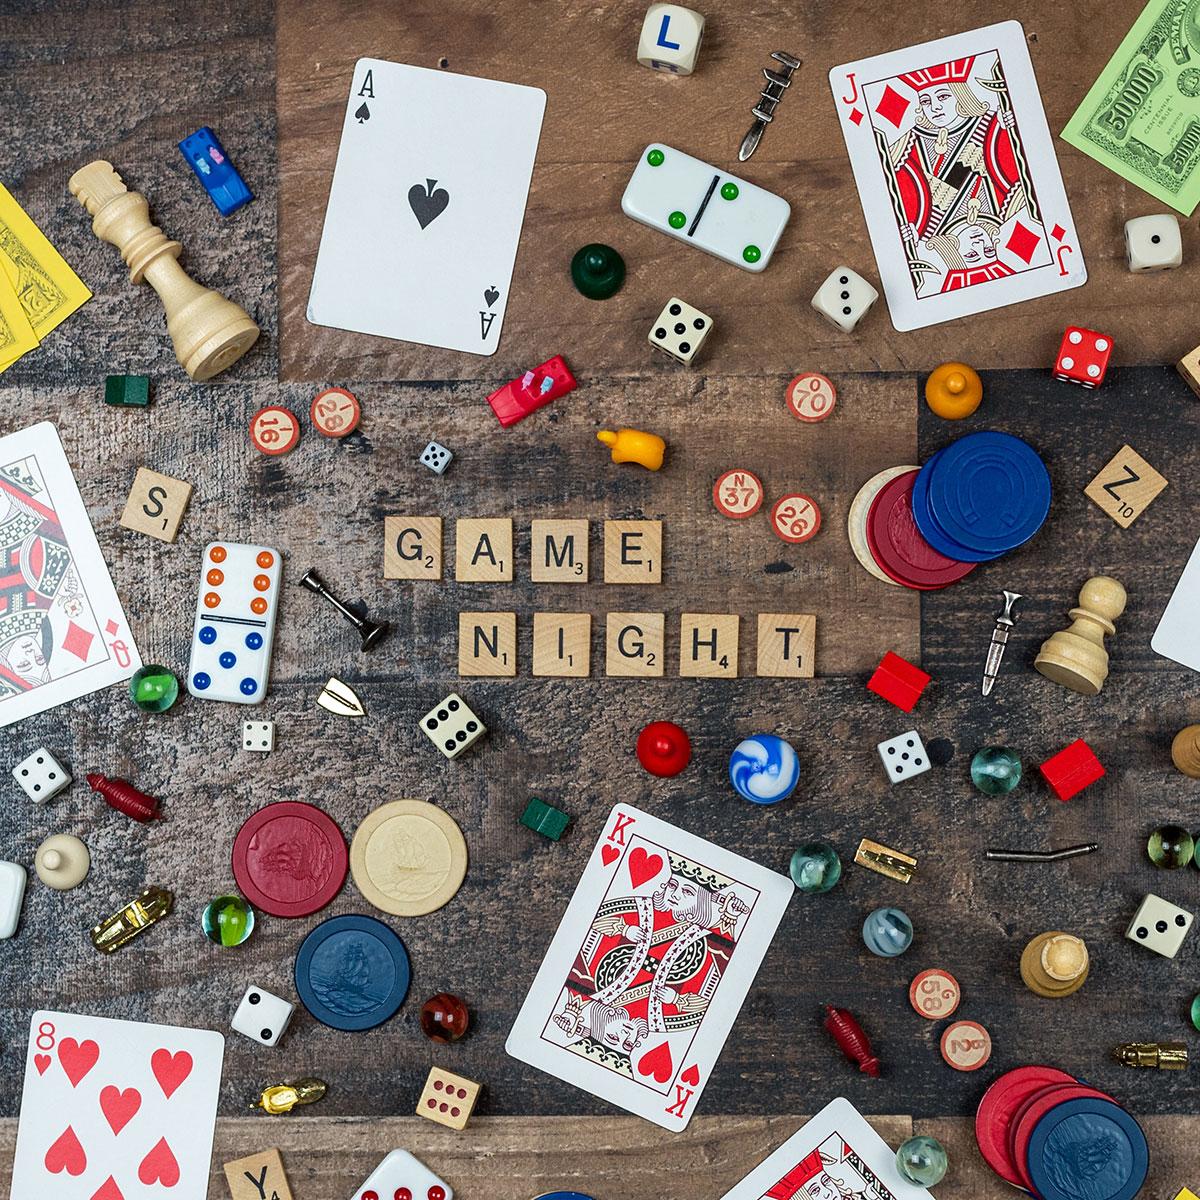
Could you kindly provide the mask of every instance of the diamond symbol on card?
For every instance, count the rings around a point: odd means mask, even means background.
[[[1051,231],[1051,235],[1056,241],[1060,241],[1064,238],[1066,230],[1060,224],[1056,223]]]
[[[849,113],[849,119],[854,125],[859,125],[864,118],[864,113],[856,107]]]
[[[62,642],[62,649],[86,662],[88,654],[94,635],[72,621],[68,623],[67,632]]]
[[[1006,244],[1006,249],[1028,264],[1040,244],[1041,236],[1017,221]]]
[[[119,625],[110,617],[106,622],[105,629],[106,633],[110,636],[115,635],[119,630]]]
[[[910,101],[896,91],[888,84],[885,88],[878,104],[875,108],[875,113],[898,128],[910,105]]]

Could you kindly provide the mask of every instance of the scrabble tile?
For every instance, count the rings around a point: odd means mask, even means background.
[[[481,1091],[481,1085],[471,1080],[435,1066],[431,1069],[416,1108],[417,1114],[442,1125],[458,1130],[465,1128]]]
[[[662,522],[658,520],[605,520],[604,525],[604,583],[609,584],[657,584],[661,582],[662,557]]]
[[[813,678],[815,668],[815,646],[816,616],[811,614],[759,613],[757,625],[757,655],[756,674],[760,677],[795,678]]]
[[[192,491],[191,484],[140,466],[120,520],[121,526],[168,543],[174,542]]]
[[[511,677],[517,674],[517,637],[515,612],[460,612],[458,670],[461,677]]]
[[[1110,516],[1121,527],[1128,528],[1168,484],[1167,480],[1145,461],[1133,448],[1125,444],[1097,474],[1084,490],[1086,495]]]
[[[147,376],[135,375],[120,375],[106,377],[104,400],[105,404],[116,406],[145,407],[149,405],[149,380]]]
[[[269,752],[274,749],[275,729],[275,721],[263,720],[247,720],[242,723],[242,746],[243,750],[255,752]]]
[[[270,1149],[223,1164],[223,1168],[233,1200],[294,1200],[285,1172],[280,1152],[276,1149]]]
[[[455,693],[450,693],[421,718],[420,727],[445,757],[453,761],[487,733],[487,728],[461,697]]]
[[[34,803],[41,804],[46,802],[71,784],[72,776],[48,749],[40,747],[13,768],[12,774],[17,783]]]
[[[582,678],[590,675],[591,613],[559,613],[537,612],[533,616],[532,675],[544,677],[567,677]]]
[[[392,515],[384,518],[384,579],[416,579],[441,580],[443,573],[443,518],[439,516],[414,516]]]
[[[1194,393],[1200,396],[1200,345],[1186,354],[1176,365],[1176,369]]]
[[[613,677],[637,677],[641,678],[662,677],[664,672],[665,615],[660,612],[609,612],[606,618],[606,675]]]
[[[680,75],[688,75],[694,72],[703,36],[705,20],[702,14],[679,5],[670,3],[653,3],[647,10],[642,26],[638,45],[637,60],[639,64],[653,69]]]
[[[500,582],[511,581],[513,577],[513,524],[511,518],[463,518],[456,521],[456,580],[462,582]]]
[[[587,583],[589,570],[589,521],[585,519],[572,519],[560,520],[536,519],[531,522],[531,580],[535,583]]]
[[[706,614],[684,613],[680,619],[680,657],[679,676],[690,678],[737,678],[739,617],[735,614]]]
[[[1165,957],[1174,958],[1185,940],[1194,920],[1194,914],[1154,894],[1146,894],[1126,930],[1127,938]]]

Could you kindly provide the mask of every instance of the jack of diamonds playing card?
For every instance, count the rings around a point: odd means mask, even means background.
[[[830,71],[830,81],[893,324],[898,331],[910,330],[1080,286],[1086,281],[1086,271],[1021,24],[1010,21],[840,66]]]
[[[356,62],[308,305],[307,320],[316,324],[485,355],[497,351],[546,101],[541,89],[365,58]]]
[[[792,894],[792,881],[630,806],[614,807],[505,1044],[511,1055],[674,1132],[686,1127]]]
[[[129,678],[142,663],[54,425],[44,422],[0,439],[0,727]]]
[[[40,1010],[32,1016],[10,1200],[45,1200],[49,1197],[68,1197],[72,1200],[144,1200],[164,1194],[175,1200],[206,1200],[225,1039],[220,1033]]]

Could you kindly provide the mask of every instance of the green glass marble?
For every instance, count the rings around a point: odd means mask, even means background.
[[[582,246],[572,258],[570,269],[572,280],[578,291],[587,298],[601,300],[609,298],[621,288],[626,276],[626,268],[623,258],[614,248],[603,244],[593,243]]]
[[[810,842],[800,846],[792,856],[789,869],[791,877],[797,889],[806,894],[822,894],[832,889],[841,878],[842,866],[840,859],[833,847],[824,842]]]
[[[973,783],[982,792],[989,795],[1000,795],[1009,793],[1019,784],[1022,773],[1021,763],[1016,754],[1007,748],[991,746],[978,750],[970,763],[970,772]]]
[[[1195,1029],[1200,1030],[1200,995],[1197,995],[1193,1000],[1191,1005],[1190,1016]]]
[[[897,1167],[902,1176],[914,1184],[924,1187],[931,1187],[940,1183],[946,1175],[949,1164],[947,1152],[942,1144],[935,1138],[923,1134],[908,1139],[899,1147],[896,1157]]]
[[[1164,825],[1154,830],[1147,841],[1147,853],[1153,864],[1161,869],[1171,870],[1185,867],[1193,860],[1195,845],[1192,835],[1183,827],[1176,825]]]
[[[239,946],[250,937],[255,925],[255,914],[251,906],[238,895],[224,895],[214,899],[205,906],[202,915],[202,927],[205,934],[211,941],[222,946]]]
[[[176,677],[167,667],[151,663],[140,668],[131,678],[129,688],[130,697],[138,708],[145,712],[158,713],[164,712],[171,708],[179,694],[179,685]]]

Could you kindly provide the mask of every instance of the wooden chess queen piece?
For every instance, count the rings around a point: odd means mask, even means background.
[[[159,295],[166,312],[168,332],[173,342],[178,360],[192,380],[208,380],[238,360],[257,340],[260,330],[244,309],[217,293],[194,282],[177,262],[183,248],[150,222],[148,201],[140,193],[130,191],[109,161],[96,160],[76,171],[69,180],[69,189],[93,218],[93,231],[97,237],[118,247],[135,283],[147,281]]]
[[[1110,576],[1099,575],[1088,579],[1079,593],[1078,606],[1068,613],[1073,622],[1068,629],[1052,634],[1043,644],[1035,660],[1035,668],[1046,677],[1080,694],[1097,695],[1102,688],[1109,672],[1109,658],[1103,638],[1116,632],[1114,622],[1124,611],[1127,597],[1124,587]]]

